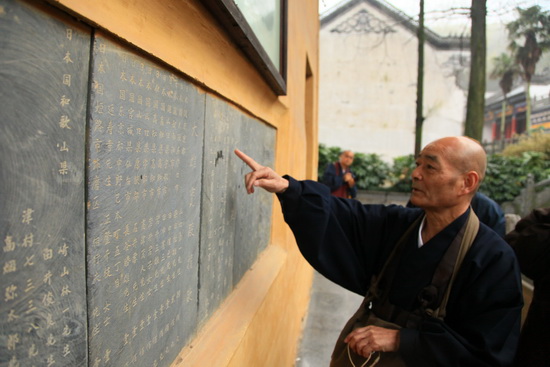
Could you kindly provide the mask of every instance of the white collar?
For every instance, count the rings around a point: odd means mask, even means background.
[[[426,218],[426,216],[424,216],[424,218],[422,220],[419,228],[417,246],[418,244],[418,248],[421,248],[424,244],[422,238],[422,234],[421,236],[422,231]]]

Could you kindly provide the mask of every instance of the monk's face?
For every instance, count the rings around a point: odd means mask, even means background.
[[[411,202],[416,206],[426,209],[434,209],[438,210],[448,208],[456,205],[459,201],[459,193],[462,187],[463,173],[459,171],[455,165],[456,159],[452,147],[443,143],[438,141],[427,145],[421,152],[416,160],[416,167],[412,174],[412,183]]]
[[[352,165],[354,158],[354,153],[350,151],[345,151],[340,155],[339,159],[341,164],[344,168],[348,168]]]

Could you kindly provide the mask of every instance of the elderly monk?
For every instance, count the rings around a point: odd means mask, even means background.
[[[412,174],[411,208],[394,205],[363,205],[358,201],[331,196],[327,186],[311,181],[298,181],[289,176],[280,176],[270,168],[262,166],[240,151],[234,152],[253,170],[245,176],[246,189],[250,194],[258,187],[277,194],[281,204],[285,220],[292,230],[302,254],[313,267],[327,278],[349,290],[367,297],[355,316],[348,322],[335,346],[331,366],[410,366],[510,366],[514,361],[520,329],[521,310],[523,303],[519,267],[514,252],[500,236],[478,220],[470,207],[470,202],[485,175],[486,155],[479,143],[467,137],[446,137],[426,145],[416,160],[416,167]],[[381,323],[361,325],[356,322],[366,315],[371,315]],[[459,261],[459,255],[449,255],[457,247],[468,250]],[[450,259],[458,265],[446,266]]]
[[[327,164],[324,171],[321,182],[328,186],[331,190],[331,194],[338,197],[349,198],[356,198],[357,194],[357,189],[355,181],[355,176],[351,168],[354,158],[354,153],[350,150],[344,150],[339,156],[339,161]]]

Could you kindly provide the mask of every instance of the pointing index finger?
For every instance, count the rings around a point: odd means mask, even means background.
[[[233,150],[237,156],[250,167],[254,171],[258,170],[263,167],[259,164],[253,159],[238,149]]]

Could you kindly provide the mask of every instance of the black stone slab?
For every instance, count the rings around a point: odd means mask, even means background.
[[[88,176],[88,221],[87,225],[90,349],[90,362],[103,366],[168,366],[195,331],[197,322],[198,260],[204,106],[204,95],[186,81],[131,51],[123,48],[99,34],[94,41],[90,116]]]
[[[232,271],[234,264],[233,258],[235,221],[235,195],[236,187],[233,183],[230,165],[238,131],[240,126],[240,112],[221,100],[212,96],[207,96],[206,101],[205,132],[203,171],[203,181],[200,264],[199,318],[202,323],[207,319],[231,291],[233,287],[233,276]]]
[[[0,5],[0,200],[0,366],[87,366],[86,337],[86,304],[84,230],[84,176],[85,122],[90,44],[90,31],[68,18],[49,9],[34,7],[12,0],[3,0]]]
[[[260,190],[251,197],[244,192],[243,177],[250,169],[232,154],[236,146],[267,166],[274,163],[275,130],[219,98],[205,94],[163,66],[99,33],[92,37],[90,30],[54,9],[36,2],[5,0],[0,3],[0,182],[0,229],[0,366],[169,366],[200,326],[220,305],[269,242],[272,195]]]
[[[247,195],[244,188],[244,175],[251,170],[233,154],[234,148],[239,148],[264,164],[272,166],[274,161],[275,131],[261,122],[248,116],[227,103],[213,96],[207,96],[206,103],[202,208],[200,266],[199,319],[203,322],[213,313],[232,290],[255,260],[260,251],[266,247],[269,241],[271,221],[272,195],[262,190],[251,196]]]
[[[268,245],[271,233],[271,221],[273,194],[268,193],[264,190],[255,190],[254,195],[248,195],[244,187],[244,175],[250,172],[250,168],[234,155],[235,169],[231,170],[236,173],[234,187],[238,187],[235,198],[236,208],[234,250],[234,258],[233,277],[237,282],[252,265],[260,252]],[[275,130],[263,123],[244,114],[241,118],[241,127],[238,133],[237,146],[248,155],[252,157],[262,165],[274,167],[275,155]]]

